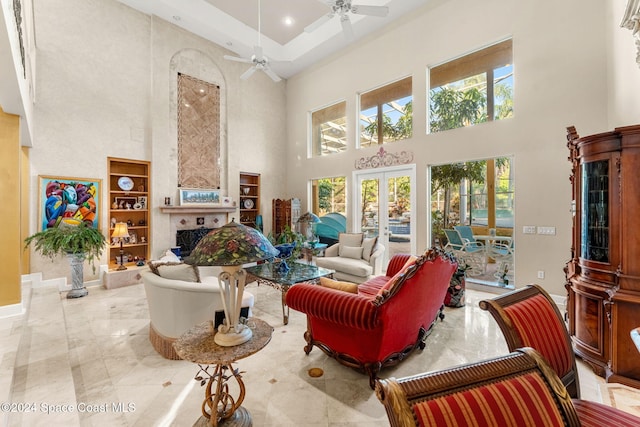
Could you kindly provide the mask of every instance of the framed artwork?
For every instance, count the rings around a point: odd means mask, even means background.
[[[81,222],[89,223],[94,228],[99,228],[101,207],[100,201],[102,180],[93,178],[80,178],[49,176],[39,175],[39,196],[40,200],[39,219],[41,230],[58,226],[62,222],[77,224]]]
[[[229,196],[223,196],[222,199],[222,205],[226,207],[230,207],[234,205],[233,203],[233,199]]]
[[[140,205],[141,209],[147,209],[147,196],[139,196],[137,199],[137,203]]]
[[[114,204],[118,206],[115,209],[125,210],[130,209],[128,210],[134,209],[135,205],[138,203],[136,197],[115,197],[115,201]]]
[[[179,190],[180,206],[187,206],[192,205],[199,206],[217,206],[221,204],[220,190],[206,189],[188,189],[180,188]]]

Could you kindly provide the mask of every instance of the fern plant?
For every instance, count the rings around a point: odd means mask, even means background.
[[[100,257],[106,244],[105,238],[101,232],[85,223],[81,223],[77,225],[69,225],[62,223],[57,227],[53,227],[36,233],[30,236],[25,239],[25,250],[32,244],[34,245],[34,250],[43,256],[53,260],[60,255],[71,254],[82,255],[84,260],[91,261],[94,273],[95,269],[94,261]]]

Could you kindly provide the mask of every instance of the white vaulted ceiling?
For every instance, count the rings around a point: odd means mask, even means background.
[[[338,15],[328,21],[312,32],[305,32],[304,28],[326,15],[331,11],[324,0],[261,0],[261,42],[265,55],[271,59],[273,68],[281,77],[288,78],[327,56],[354,43],[363,37],[387,25],[410,12],[428,3],[431,0],[352,0],[353,5],[387,6],[390,12],[385,18],[360,15],[350,15],[355,37],[351,41],[344,38]],[[258,40],[258,0],[117,0],[122,3],[147,14],[157,16],[228,49],[243,57],[250,57]],[[284,21],[288,17],[294,22],[287,26]]]

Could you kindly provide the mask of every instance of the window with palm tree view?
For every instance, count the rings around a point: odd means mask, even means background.
[[[502,157],[489,159],[441,165],[431,167],[431,217],[432,243],[440,245],[457,256],[467,267],[467,279],[478,283],[503,286],[512,286],[514,282],[514,270],[513,266],[515,247],[513,239],[514,221],[514,183],[511,157]]]
[[[429,105],[429,129],[432,133],[513,117],[513,83],[512,40],[509,39],[451,61],[431,68],[429,72],[430,76]]]
[[[412,136],[412,78],[408,77],[379,88],[360,94],[360,124],[359,147],[368,147],[409,138]]]
[[[323,178],[311,181],[312,201],[312,212],[318,216],[322,216],[332,212],[341,214],[346,216],[346,193],[345,188],[346,178],[342,175],[341,177]]]

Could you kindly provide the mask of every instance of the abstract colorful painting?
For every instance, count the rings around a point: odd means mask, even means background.
[[[40,186],[40,222],[42,230],[58,226],[62,222],[77,224],[84,222],[91,224],[93,228],[99,228],[100,210],[100,195],[101,179],[45,176],[39,176]]]

